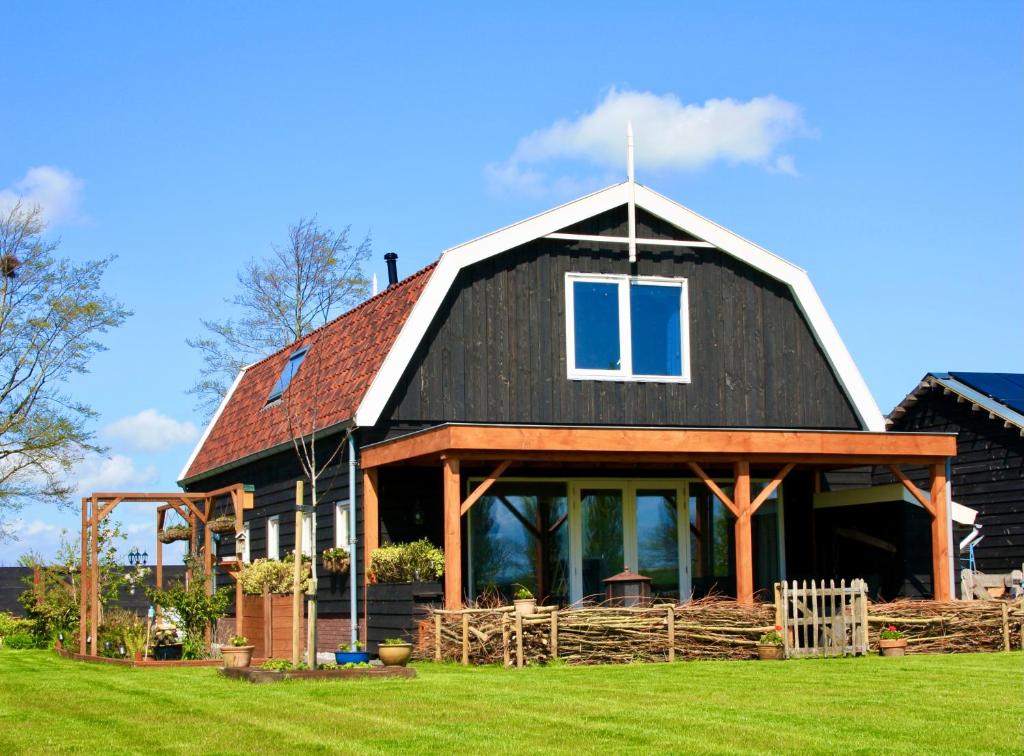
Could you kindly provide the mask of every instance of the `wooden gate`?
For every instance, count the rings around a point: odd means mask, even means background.
[[[847,585],[844,579],[837,585],[833,579],[827,587],[824,582],[782,583],[775,584],[777,624],[782,626],[786,657],[860,655],[868,652],[867,594],[865,581],[858,579]]]

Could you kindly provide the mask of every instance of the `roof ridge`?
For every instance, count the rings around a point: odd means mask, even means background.
[[[295,347],[299,344],[309,339],[321,331],[333,326],[340,321],[376,302],[395,293],[400,289],[427,273],[437,266],[439,260],[435,260],[426,266],[416,271],[405,278],[385,288],[381,291],[299,338],[247,366],[246,370],[254,368],[266,362]]]

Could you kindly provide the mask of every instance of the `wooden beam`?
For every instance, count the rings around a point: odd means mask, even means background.
[[[364,538],[363,558],[365,575],[369,575],[372,554],[379,546],[379,509],[378,472],[375,468],[363,471],[363,487],[362,496],[363,500]]]
[[[179,497],[179,499],[192,513],[199,521],[205,524],[206,519],[203,513],[193,502],[190,498]]]
[[[946,469],[944,464],[936,464],[931,467],[931,502],[933,506],[932,529],[931,528],[933,563],[933,592],[935,601],[951,601],[950,532],[951,524],[949,514],[949,508],[946,493]]]
[[[80,567],[80,611],[79,634],[79,655],[86,655],[86,633],[88,605],[88,530],[89,526],[88,517],[88,499],[82,496],[81,503],[81,544]]]
[[[894,475],[930,515],[935,516],[935,511],[931,501],[906,475],[897,465],[891,464],[887,466]]]
[[[123,501],[123,497],[116,497],[101,508],[98,515],[98,519],[101,523],[106,518],[115,507]]]
[[[955,435],[937,434],[849,431],[812,431],[673,429],[467,425],[447,425],[372,445],[363,450],[362,465],[367,468],[423,457],[437,458],[445,452],[463,459],[465,452],[491,451],[502,455],[502,459],[519,459],[521,454],[575,454],[624,453],[656,455],[668,454],[700,456],[710,454],[740,456],[753,462],[766,455],[788,462],[800,457],[809,460],[828,460],[867,459],[879,464],[898,459],[935,460],[956,455]]]
[[[97,652],[99,640],[98,635],[98,629],[100,625],[99,598],[99,578],[98,555],[99,526],[97,504],[96,500],[92,499],[90,503],[90,522],[91,532],[90,555],[90,594],[91,636],[90,653],[95,656]]]
[[[739,517],[740,513],[736,505],[730,497],[726,495],[722,489],[707,474],[696,462],[690,462],[688,465],[694,473],[709,489],[735,516]]]
[[[484,479],[461,505],[461,515],[465,515],[469,510],[506,471],[512,463],[511,460],[505,460],[499,464],[495,470],[488,476]]]
[[[739,460],[735,465],[734,501],[737,517],[734,530],[735,534],[737,599],[738,603],[745,605],[752,605],[754,601],[752,539],[749,462]]]
[[[462,607],[461,542],[461,519],[460,464],[457,458],[448,457],[443,460],[444,533],[445,570],[444,575],[444,604],[446,609],[456,609]]]
[[[789,463],[779,471],[767,485],[758,495],[751,504],[751,514],[755,514],[760,507],[775,491],[789,472],[795,467],[795,463]]]

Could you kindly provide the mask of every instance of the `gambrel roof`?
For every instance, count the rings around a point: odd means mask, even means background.
[[[542,237],[556,234],[570,226],[633,201],[636,206],[701,240],[691,245],[717,248],[788,286],[865,430],[885,431],[884,420],[863,379],[804,270],[640,184],[622,182],[444,251],[436,264],[400,282],[323,328],[345,361],[343,374],[333,386],[320,430],[349,420],[357,427],[375,426],[461,269]],[[180,475],[184,482],[288,442],[287,429],[264,410],[266,398],[288,358],[304,342],[298,342],[242,372]],[[301,369],[291,389],[301,392]]]

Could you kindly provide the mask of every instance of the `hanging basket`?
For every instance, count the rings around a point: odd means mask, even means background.
[[[192,527],[185,525],[176,525],[165,528],[158,533],[158,540],[162,543],[167,544],[179,541],[187,541],[191,539],[192,535]]]
[[[208,529],[213,533],[222,534],[234,533],[236,524],[235,516],[227,515],[223,515],[211,519],[207,524]]]
[[[331,558],[324,558],[323,563],[325,571],[336,574],[343,574],[348,572],[350,565],[350,559],[346,555],[345,557]]]

